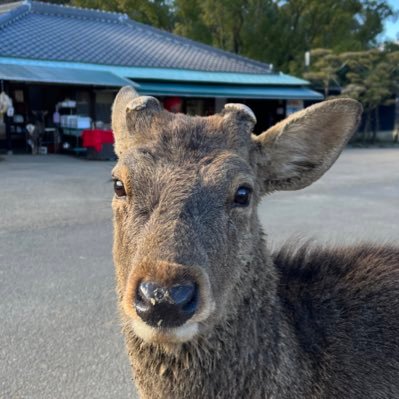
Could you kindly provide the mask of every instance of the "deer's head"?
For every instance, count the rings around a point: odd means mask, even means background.
[[[207,117],[193,117],[180,114],[172,114],[162,109],[158,101],[151,97],[139,97],[131,88],[123,88],[115,100],[112,119],[118,162],[113,171],[115,194],[113,201],[114,219],[114,254],[120,299],[125,316],[136,334],[147,342],[185,342],[205,332],[232,310],[241,292],[248,292],[245,275],[253,260],[256,246],[260,244],[260,232],[256,208],[262,196],[275,190],[296,190],[309,185],[321,176],[334,162],[357,126],[362,108],[355,100],[342,99],[323,102],[291,116],[257,137],[251,134],[256,120],[252,111],[243,104],[227,104],[220,114]]]

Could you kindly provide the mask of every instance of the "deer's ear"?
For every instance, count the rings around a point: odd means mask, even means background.
[[[270,192],[276,190],[295,190],[303,188],[314,182],[328,170],[337,158],[358,126],[361,117],[362,107],[357,101],[350,99],[336,99],[316,104],[304,110],[294,114],[253,139],[253,155],[256,167],[257,177],[260,184],[262,193]]]

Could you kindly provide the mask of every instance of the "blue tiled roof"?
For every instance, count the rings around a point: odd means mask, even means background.
[[[142,94],[160,96],[169,96],[196,97],[214,97],[248,99],[291,99],[318,100],[324,99],[322,95],[310,89],[303,87],[282,87],[259,85],[220,85],[184,83],[169,83],[151,81],[153,82],[141,82],[139,86],[138,91]]]
[[[171,34],[131,20],[124,14],[90,10],[31,1],[23,1],[0,6],[0,57],[13,57],[27,59],[74,62],[131,67],[169,68],[213,72],[226,72],[274,75],[269,65],[226,52]]]
[[[138,87],[138,85],[132,81],[118,76],[110,72],[106,71],[85,70],[59,67],[52,67],[25,65],[21,65],[0,63],[0,78],[4,80],[41,83],[42,82],[49,83],[47,82],[63,84],[82,85],[121,87],[127,85]]]

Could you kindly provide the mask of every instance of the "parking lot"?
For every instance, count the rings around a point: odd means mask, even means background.
[[[116,307],[111,251],[112,247],[111,200],[113,193],[110,172],[114,163],[89,161],[65,156],[3,156],[0,164],[0,398],[70,399],[91,398],[123,399],[134,396],[128,360],[124,348]],[[270,245],[277,246],[286,239],[312,238],[317,242],[330,242],[336,244],[348,244],[361,240],[399,243],[399,149],[347,149],[337,163],[320,181],[302,191],[277,193],[265,198],[259,209],[259,215],[268,235]]]

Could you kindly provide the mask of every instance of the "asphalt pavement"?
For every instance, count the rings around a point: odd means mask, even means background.
[[[120,330],[114,287],[114,273],[111,254],[112,245],[111,200],[113,192],[110,176],[113,162],[87,161],[66,156],[15,156],[2,156],[0,163],[0,398],[5,399],[81,399],[124,399],[134,397],[129,364]],[[269,245],[277,246],[287,239],[301,240],[311,238],[315,241],[337,244],[348,244],[362,240],[399,243],[399,148],[387,149],[347,149],[334,167],[318,182],[305,190],[277,193],[267,197],[259,208],[259,215],[268,235]]]

